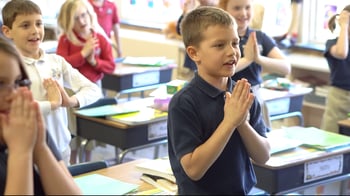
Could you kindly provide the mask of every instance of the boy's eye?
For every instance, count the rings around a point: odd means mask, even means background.
[[[216,44],[215,47],[219,48],[224,46],[224,44]]]
[[[23,24],[22,27],[27,28],[29,27],[29,24]]]
[[[239,43],[237,42],[232,42],[232,46],[234,47],[238,47],[239,45]]]

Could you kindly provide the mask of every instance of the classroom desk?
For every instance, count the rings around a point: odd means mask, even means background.
[[[94,174],[98,174],[116,179],[125,182],[139,185],[139,187],[137,193],[147,191],[157,188],[152,185],[148,183],[147,183],[140,179],[142,173],[136,169],[136,165],[144,162],[150,160],[148,159],[138,159],[132,161],[123,163],[106,168],[102,169],[76,176],[74,177],[79,177],[85,175]],[[254,187],[248,195],[263,195],[266,193],[265,192],[255,187]]]
[[[143,93],[144,89],[145,90],[156,88],[160,85],[166,83],[170,81],[172,76],[172,71],[177,65],[172,63],[164,66],[158,67],[143,66],[131,65],[121,63],[117,63],[116,68],[113,74],[105,74],[102,80],[102,88],[115,91],[120,94],[125,93],[129,94],[135,92],[139,92]],[[142,93],[141,97],[144,97]]]
[[[303,190],[307,188],[339,181],[345,180],[350,178],[350,146],[348,146],[327,152],[301,146],[294,149],[294,150],[282,152],[278,154],[272,154],[270,160],[265,164],[260,164],[254,163],[254,168],[257,178],[257,183],[256,187],[262,189],[271,194],[285,194]],[[316,173],[318,176],[313,179],[308,177]],[[283,129],[273,131],[284,131]],[[332,173],[328,172],[332,171]]]
[[[276,120],[292,117],[299,117],[299,125],[302,126],[304,125],[304,121],[303,116],[301,110],[302,110],[304,94],[305,95],[312,92],[312,88],[298,87],[287,91],[273,90],[265,88],[261,88],[261,92],[262,96],[266,103],[269,113],[271,121]]]
[[[162,144],[167,143],[167,116],[156,117],[156,118],[150,121],[143,121],[140,123],[133,125],[128,124],[107,119],[104,117],[100,118],[94,117],[87,117],[76,113],[77,133],[78,135],[88,140],[97,140],[114,146],[123,151],[121,152],[117,152],[116,161],[118,163],[122,162],[125,155],[127,153],[134,150],[141,149]],[[134,100],[125,104],[132,103],[140,107],[140,111],[153,103],[153,98],[141,98],[143,99]],[[82,148],[84,149],[88,143],[83,141]],[[84,161],[83,153],[81,153],[81,161]]]
[[[339,129],[339,133],[342,134],[350,136],[350,119],[346,119],[338,121]]]

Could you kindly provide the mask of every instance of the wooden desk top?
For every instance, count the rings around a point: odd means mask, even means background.
[[[135,167],[136,165],[148,160],[150,159],[138,159],[133,161],[127,162],[113,166],[84,174],[75,177],[79,177],[85,175],[94,174],[98,174],[116,179],[122,181],[129,183],[137,184],[140,185],[138,191],[138,192],[150,190],[155,188],[155,187],[141,180],[140,179],[142,173],[136,170]]]
[[[344,126],[345,127],[350,128],[350,119],[346,119],[338,121],[338,125],[340,126]]]

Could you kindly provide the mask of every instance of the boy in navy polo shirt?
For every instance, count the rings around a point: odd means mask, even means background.
[[[169,106],[168,115],[168,152],[171,165],[178,187],[179,195],[202,194],[248,194],[256,183],[256,179],[251,159],[258,163],[265,163],[270,157],[269,152],[270,146],[266,138],[267,128],[264,123],[261,114],[261,108],[250,89],[250,85],[246,79],[242,79],[235,82],[231,79],[240,57],[239,40],[236,22],[228,13],[219,8],[204,6],[187,13],[181,24],[182,34],[187,54],[196,63],[198,70],[190,83],[173,96]]]

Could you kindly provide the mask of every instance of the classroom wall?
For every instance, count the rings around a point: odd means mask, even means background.
[[[120,39],[123,55],[124,56],[164,56],[170,59],[173,59],[176,64],[178,65],[178,69],[175,70],[178,71],[182,69],[182,67],[184,56],[183,43],[179,40],[175,40],[167,39],[164,34],[148,32],[146,31],[141,31],[122,28],[120,30]],[[173,72],[173,78],[177,78],[177,72]]]

